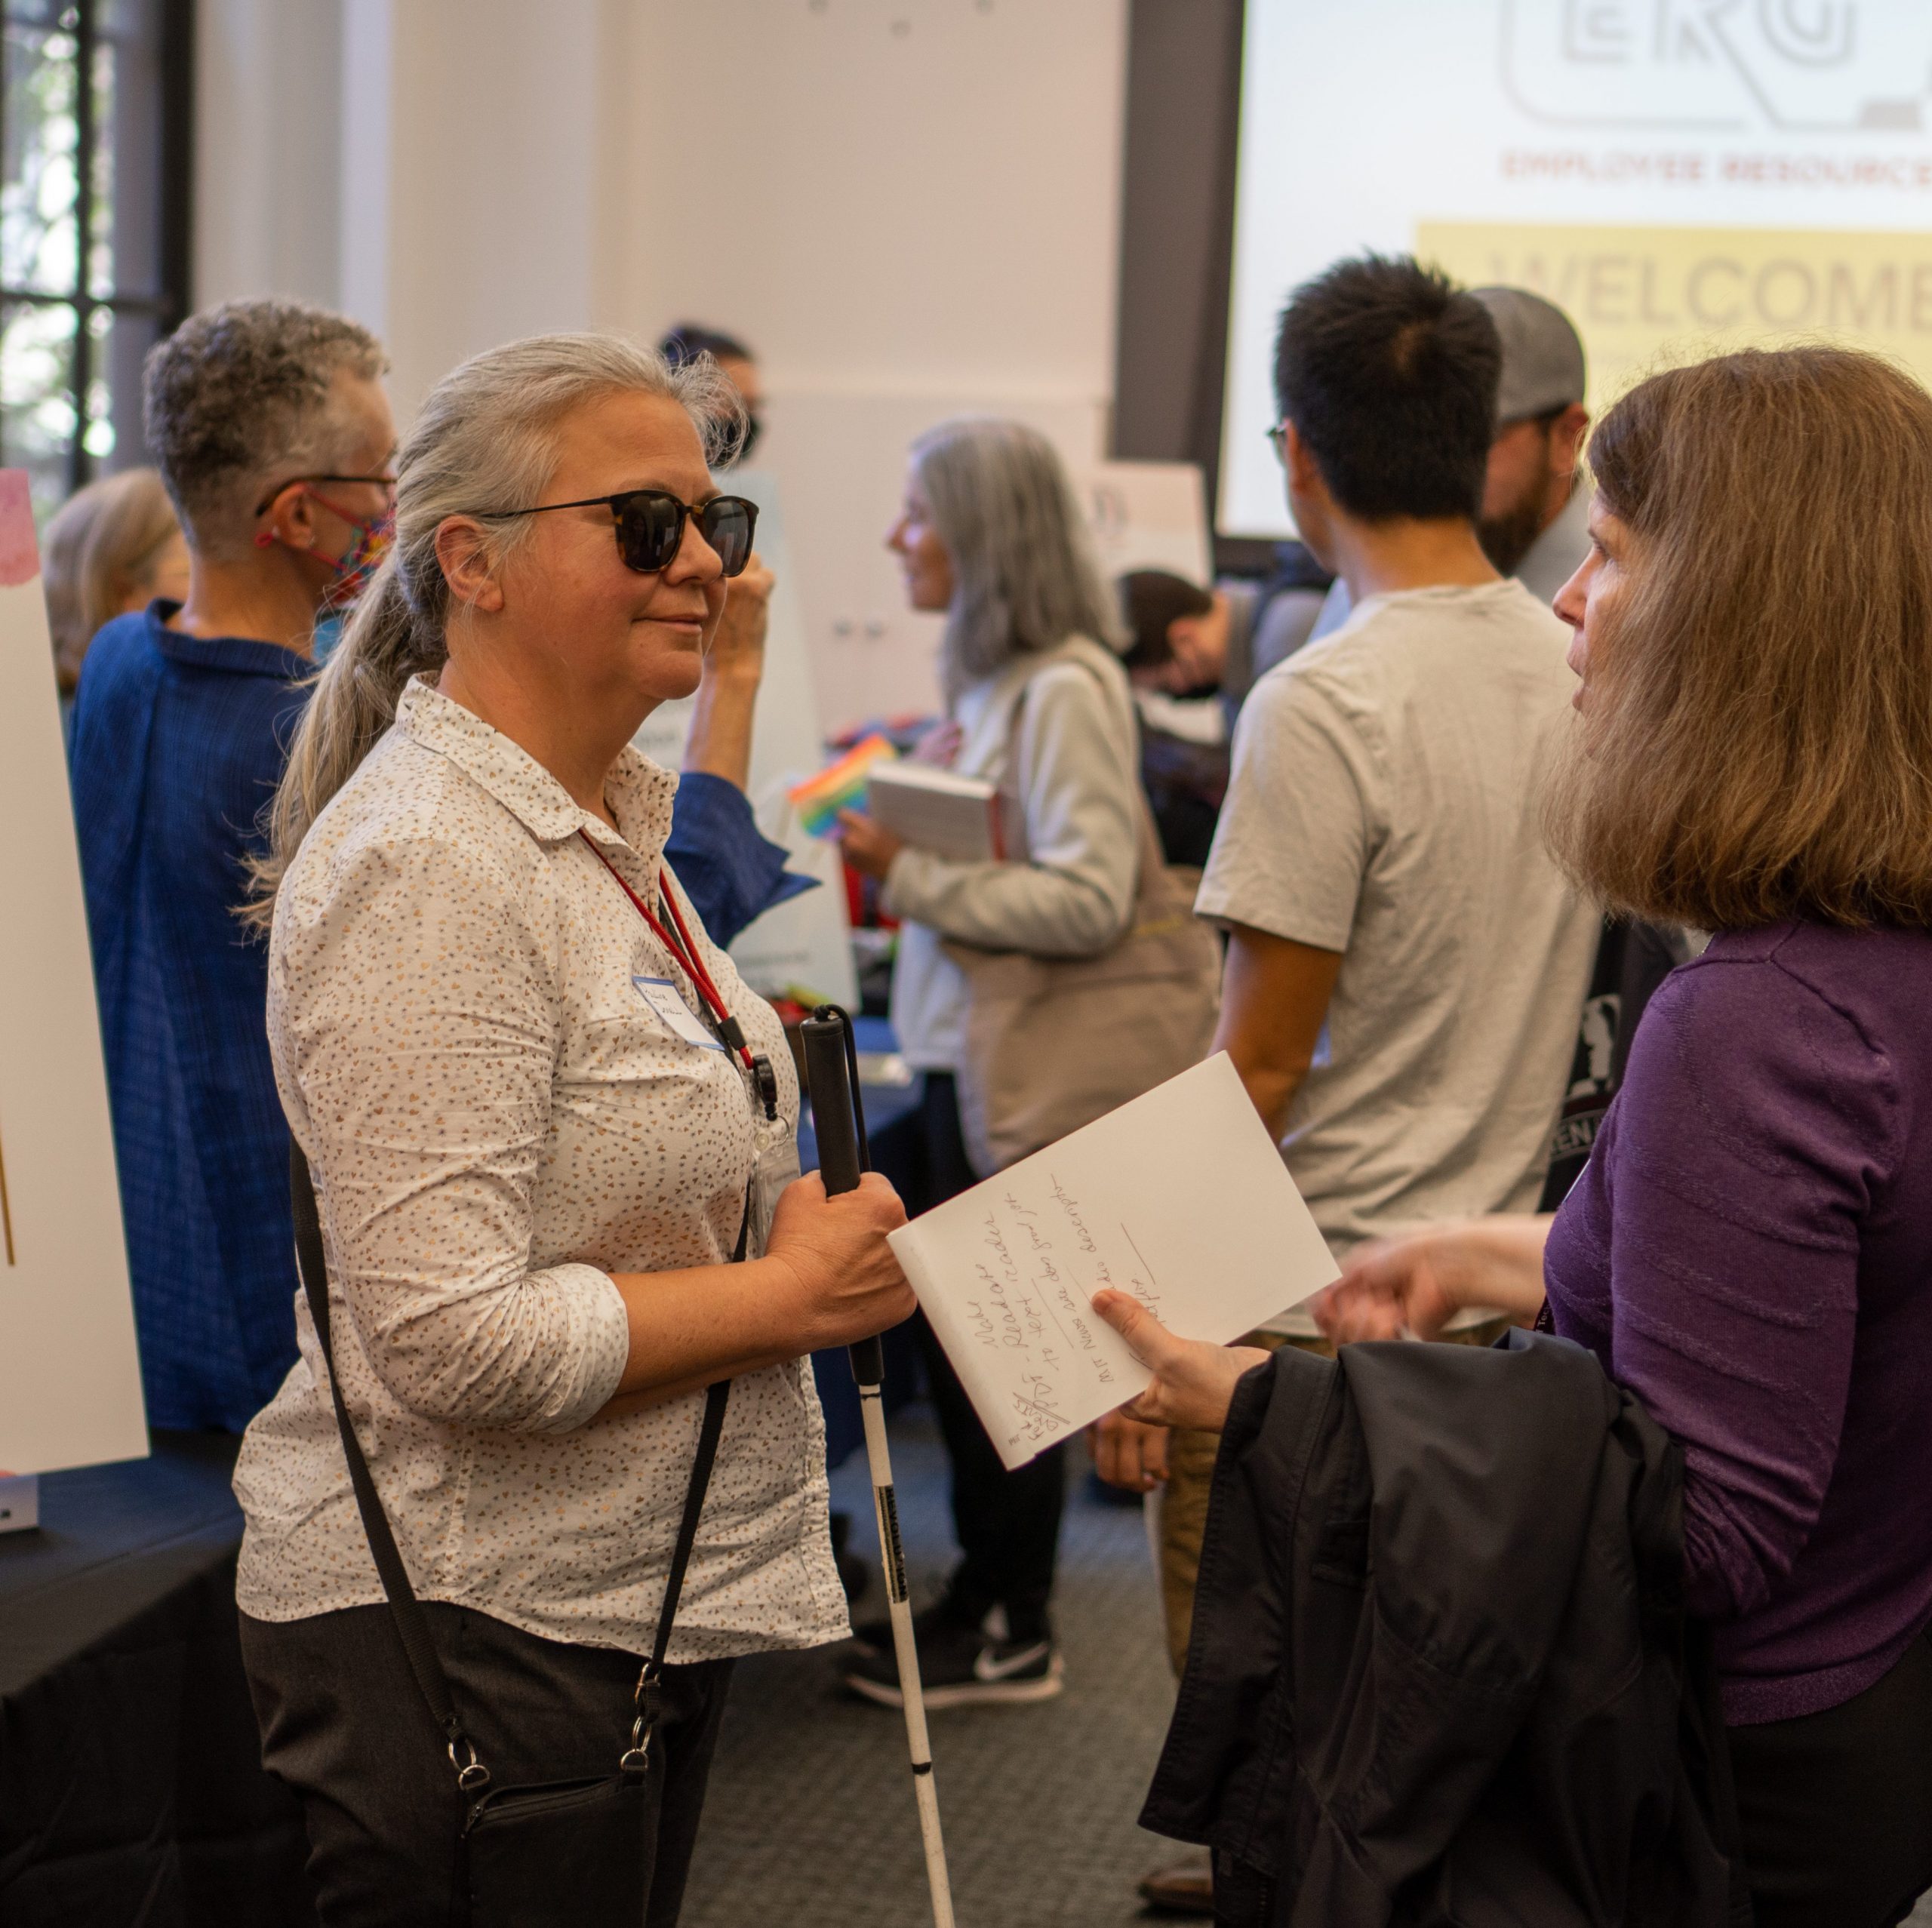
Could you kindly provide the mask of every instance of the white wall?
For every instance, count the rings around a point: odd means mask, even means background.
[[[594,326],[592,285],[605,239],[598,231],[596,181],[608,157],[600,151],[599,69],[605,17],[623,5],[575,0],[349,0],[358,19],[344,62],[346,121],[368,122],[345,159],[345,202],[358,211],[344,226],[345,299],[358,301],[391,352],[394,398],[405,420],[433,382],[458,360],[507,339],[540,331]]]
[[[612,318],[648,331],[688,318],[740,332],[759,352],[774,398],[760,460],[782,480],[826,724],[933,703],[937,623],[904,611],[896,570],[879,543],[898,501],[906,442],[922,427],[966,408],[1023,415],[1081,463],[1102,453],[1111,388],[1125,50],[1124,0],[654,0],[625,8],[613,67],[625,77],[612,140],[621,180],[680,180],[673,207],[660,217],[635,194],[612,223]],[[666,89],[664,73],[709,72],[710,85]]]
[[[638,200],[623,212],[616,296],[629,312],[667,313],[685,307],[746,318],[777,380],[791,392],[906,394],[959,388],[1095,400],[1108,389],[1124,32],[1120,0],[841,0],[815,8],[806,0],[647,0],[623,8],[617,57],[626,85],[613,155],[621,173],[681,168],[670,217]],[[709,69],[709,85],[666,89],[663,75]]]
[[[906,615],[881,537],[897,502],[906,441],[944,414],[973,407],[1024,416],[1082,462],[1102,452],[1111,383],[1127,0],[203,0],[197,301],[272,291],[338,303],[383,335],[403,417],[453,361],[494,342],[545,327],[614,327],[651,337],[679,318],[726,327],[758,349],[773,398],[759,457],[782,484],[826,725],[933,702],[933,621]]]
[[[280,294],[331,305],[339,299],[343,0],[303,0],[303,5],[277,4],[277,0],[198,0],[195,31],[196,91],[192,297],[198,306],[244,295]]]

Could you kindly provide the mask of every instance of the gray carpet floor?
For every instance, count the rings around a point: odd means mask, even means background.
[[[1134,1884],[1176,1850],[1135,1823],[1172,1705],[1151,1561],[1140,1513],[1095,1501],[1082,1481],[1070,1490],[1055,1611],[1066,1665],[1066,1690],[1057,1699],[1025,1707],[952,1710],[932,1717],[932,1748],[960,1928],[1115,1927],[1143,1920]],[[838,1650],[755,1658],[738,1668],[683,1915],[685,1928],[915,1928],[931,1918],[901,1716],[848,1698],[838,1687]],[[915,1606],[934,1594],[952,1559],[943,1453],[922,1408],[894,1422],[894,1468]],[[835,1505],[854,1517],[854,1548],[874,1562],[872,1588],[857,1609],[860,1618],[884,1612],[869,1484],[862,1458],[834,1474]]]

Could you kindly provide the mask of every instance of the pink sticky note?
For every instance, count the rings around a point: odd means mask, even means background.
[[[36,536],[32,512],[28,472],[23,469],[0,469],[0,586],[16,586],[35,580],[39,573]]]

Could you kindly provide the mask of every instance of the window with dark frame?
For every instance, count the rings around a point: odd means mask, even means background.
[[[0,89],[0,466],[28,470],[36,515],[42,519],[85,481],[142,460],[141,367],[148,348],[175,327],[187,309],[193,0],[1,0],[5,77]]]

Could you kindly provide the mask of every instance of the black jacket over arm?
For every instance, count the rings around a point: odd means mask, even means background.
[[[1730,1798],[1707,1666],[1687,1668],[1681,1598],[1681,1462],[1667,1434],[1580,1348],[1556,1339],[1521,1333],[1498,1349],[1402,1343],[1352,1345],[1334,1362],[1285,1348],[1238,1386],[1215,1471],[1187,1668],[1143,1825],[1215,1848],[1217,1921],[1269,1928],[1363,1928],[1386,1923],[1554,1928],[1733,1922]]]

